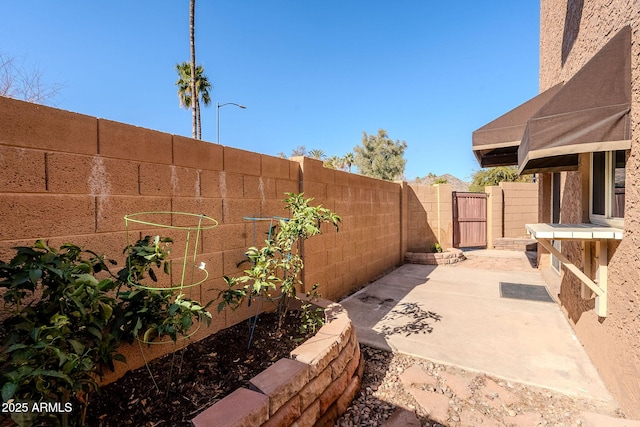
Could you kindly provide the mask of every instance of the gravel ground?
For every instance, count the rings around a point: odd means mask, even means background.
[[[343,416],[336,421],[335,427],[356,426],[381,426],[392,414],[396,408],[404,408],[415,413],[422,427],[474,427],[479,425],[496,426],[584,426],[582,412],[592,412],[624,418],[624,414],[610,404],[574,398],[552,391],[493,378],[481,373],[466,372],[457,368],[361,345],[366,365],[361,390]],[[430,417],[422,402],[415,398],[421,395],[430,395],[432,400],[444,401],[444,416]],[[409,384],[405,373],[411,367],[413,372],[425,372],[429,378],[434,378],[434,384]],[[444,378],[462,378],[468,392],[462,399],[447,386]],[[435,400],[434,393],[446,396]]]

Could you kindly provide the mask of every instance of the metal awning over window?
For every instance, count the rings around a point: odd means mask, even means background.
[[[473,151],[481,167],[505,166],[518,164],[518,149],[529,118],[557,93],[563,84],[558,84],[515,108],[473,132],[472,137]]]
[[[588,299],[595,293],[595,310],[597,315],[601,317],[607,317],[607,271],[608,263],[607,240],[621,240],[623,236],[623,230],[619,228],[600,226],[589,224],[543,224],[525,224],[527,231],[548,251],[552,254],[570,271],[583,282],[581,293],[582,298]],[[562,240],[581,241],[583,248],[583,256],[582,263],[584,271],[576,266],[551,244],[551,240]],[[597,264],[596,277],[592,280],[588,275],[591,269],[591,246],[585,243],[595,241],[595,256]]]
[[[518,151],[519,173],[549,172],[563,170],[575,170],[578,166],[578,155],[582,153],[630,149],[631,143],[631,27],[627,26],[621,30],[543,106],[529,118]]]

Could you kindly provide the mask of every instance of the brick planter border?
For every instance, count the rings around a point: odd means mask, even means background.
[[[450,248],[441,253],[419,253],[407,252],[405,256],[405,263],[436,265],[451,264],[465,260],[465,258],[462,250],[455,248]]]
[[[315,335],[292,351],[289,359],[281,359],[249,381],[251,389],[241,388],[216,403],[191,420],[192,427],[201,427],[310,426],[333,426],[335,420],[344,413],[359,390],[364,369],[364,362],[353,326],[347,312],[340,304],[321,299],[312,303],[324,309],[327,322]]]

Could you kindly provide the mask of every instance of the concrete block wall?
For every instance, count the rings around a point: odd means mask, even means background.
[[[451,184],[440,184],[431,186],[419,185],[407,185],[405,192],[405,197],[407,201],[408,218],[407,223],[407,252],[429,252],[433,243],[440,243],[445,249],[453,246],[453,226],[452,193]]]
[[[484,191],[488,194],[487,209],[487,245],[489,249],[496,247],[496,242],[501,242],[499,249],[521,249],[522,245],[517,244],[512,248],[504,244],[504,238],[512,239],[527,238],[525,224],[538,222],[538,211],[539,207],[538,194],[538,183],[501,182],[498,186],[486,186]]]
[[[350,293],[354,289],[374,279],[386,271],[401,264],[404,255],[401,250],[401,186],[397,183],[383,181],[332,169],[324,168],[321,161],[308,158],[297,158],[301,166],[301,189],[307,197],[314,197],[314,203],[331,209],[343,218],[339,233],[335,232],[332,226],[323,225],[323,234],[305,242],[303,247],[305,263],[304,281],[306,285],[302,292],[308,291],[313,284],[320,283],[319,291],[323,297],[335,300]]]
[[[303,293],[317,283],[324,298],[338,299],[402,263],[408,246],[416,253],[439,241],[446,249],[452,245],[452,200],[450,185],[416,186],[379,180],[325,168],[320,161],[307,158],[283,159],[11,99],[0,97],[0,248],[0,259],[8,261],[14,254],[12,247],[32,245],[37,239],[45,239],[52,248],[71,243],[102,253],[123,265],[122,249],[143,236],[160,234],[175,239],[171,249],[175,264],[171,283],[176,284],[182,274],[180,260],[186,251],[187,235],[186,230],[162,228],[134,223],[125,228],[124,215],[142,212],[181,212],[205,215],[216,220],[218,225],[200,236],[197,260],[188,268],[205,261],[209,275],[205,284],[190,289],[188,296],[204,301],[214,300],[224,285],[222,276],[239,275],[243,266],[238,267],[248,246],[261,245],[270,224],[263,221],[248,221],[244,217],[288,216],[283,203],[284,193],[304,191],[306,196],[341,215],[343,220],[338,234],[331,226],[323,225],[323,234],[305,242],[302,248],[305,266]],[[244,320],[252,314],[244,305],[240,310],[214,313],[212,325],[197,331],[191,340],[197,340]],[[194,225],[193,217],[166,214],[143,218],[151,222],[175,226]],[[144,363],[138,345],[124,350],[129,363],[105,381],[109,381]],[[145,358],[150,359],[171,351],[172,345],[146,347]],[[191,236],[188,254],[192,254],[195,235]]]
[[[537,223],[538,215],[538,188],[536,183],[506,182],[501,182],[498,186],[502,189],[503,195],[503,207],[504,211],[503,222],[503,237],[515,238],[526,237],[527,233],[524,225],[528,223]]]
[[[487,186],[484,191],[488,194],[487,201],[487,249],[493,249],[495,240],[504,236],[504,220],[503,216],[504,210],[504,193],[502,188],[498,186]]]
[[[118,260],[116,271],[123,266],[122,249],[143,236],[160,234],[175,239],[170,252],[175,259],[171,284],[181,279],[181,257],[185,254],[187,231],[131,223],[126,229],[124,215],[142,212],[181,212],[203,214],[218,221],[217,227],[203,231],[199,241],[197,261],[188,266],[205,262],[210,276],[204,284],[189,290],[188,296],[205,301],[215,299],[224,285],[222,277],[241,274],[239,265],[248,246],[261,245],[269,225],[263,221],[247,221],[244,217],[288,216],[283,203],[284,193],[304,191],[307,196],[344,217],[340,232],[325,226],[321,235],[305,243],[303,250],[306,268],[304,292],[317,282],[324,297],[335,298],[347,294],[400,263],[403,258],[401,236],[401,185],[323,168],[321,162],[303,158],[292,161],[52,108],[0,97],[0,251],[0,259],[7,261],[14,255],[13,247],[31,245],[38,239],[45,239],[52,248],[71,242]],[[197,340],[244,320],[252,314],[245,306],[236,311],[214,312],[212,326],[197,331],[192,340]],[[143,362],[138,345],[123,350],[129,362],[104,381],[114,381],[127,370],[141,366]],[[165,214],[142,220],[174,226],[195,225],[191,217]],[[151,359],[173,350],[173,345],[145,346],[145,358]],[[195,238],[192,234],[189,252],[191,256]],[[190,340],[182,340],[177,346],[186,345]]]
[[[454,230],[453,219],[453,189],[451,184],[439,184],[435,186],[437,190],[438,215],[436,223],[436,235],[440,244],[444,248],[449,248],[453,247],[453,234]]]
[[[453,246],[453,222],[452,189],[447,183],[434,186],[407,185],[405,198],[408,212],[406,223],[407,233],[407,247],[405,252],[429,252],[433,243],[440,243],[445,249]],[[510,183],[504,182],[496,186],[487,186],[484,191],[488,194],[487,217],[487,244],[489,249],[493,248],[495,241],[502,238],[519,238],[526,237],[525,224],[538,222],[538,184],[532,183]]]
[[[437,218],[437,188],[432,186],[415,186],[409,185],[406,190],[408,208],[407,237],[407,250],[411,252],[429,252],[432,245],[437,242],[437,238],[432,227],[428,225],[435,222],[433,218]]]
[[[219,226],[201,233],[196,264],[205,262],[210,276],[203,285],[190,290],[190,296],[205,301],[215,298],[223,285],[222,276],[239,274],[238,262],[243,259],[246,248],[254,244],[253,223],[245,220],[243,216],[260,217],[287,214],[283,209],[284,192],[299,192],[299,163],[56,109],[0,97],[0,222],[0,259],[8,261],[14,254],[12,247],[31,245],[38,239],[45,239],[52,248],[70,242],[117,259],[116,272],[123,264],[122,252],[127,243],[133,243],[142,236],[159,234],[175,239],[170,252],[175,258],[172,283],[180,283],[181,272],[179,258],[185,253],[186,231],[134,224],[127,230],[124,219],[127,214],[162,211],[203,214],[216,220]],[[213,322],[209,328],[203,327],[191,338],[197,340],[245,319],[250,315],[245,308],[237,311],[213,312]],[[126,371],[143,365],[138,345],[123,349],[129,363],[105,380],[113,380]],[[172,226],[195,225],[196,221],[180,215],[158,215],[145,220]],[[145,356],[149,359],[174,350],[172,344],[145,347]],[[190,253],[196,238],[192,234]],[[190,341],[182,340],[179,347]]]

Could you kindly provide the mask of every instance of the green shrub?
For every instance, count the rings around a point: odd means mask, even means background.
[[[157,280],[157,274],[154,269],[166,264],[167,253],[160,243],[170,243],[169,239],[147,237],[126,248],[127,266],[114,275],[107,266],[116,264],[93,252],[71,244],[65,244],[58,250],[49,247],[41,239],[32,247],[17,247],[15,257],[9,262],[0,261],[0,290],[4,290],[3,299],[9,316],[1,323],[5,334],[0,361],[0,388],[3,401],[69,403],[82,413],[71,420],[72,424],[84,425],[86,410],[92,396],[99,388],[97,380],[102,376],[104,368],[114,370],[114,361],[126,361],[117,350],[122,341],[131,342],[142,333],[144,339],[165,335],[174,340],[187,333],[195,318],[206,321],[210,319],[210,315],[203,306],[172,290],[156,291],[140,287],[140,281],[146,277]],[[70,425],[69,413],[43,415],[38,413],[12,414],[12,418],[22,426],[30,426],[38,417],[51,418],[56,425]]]

